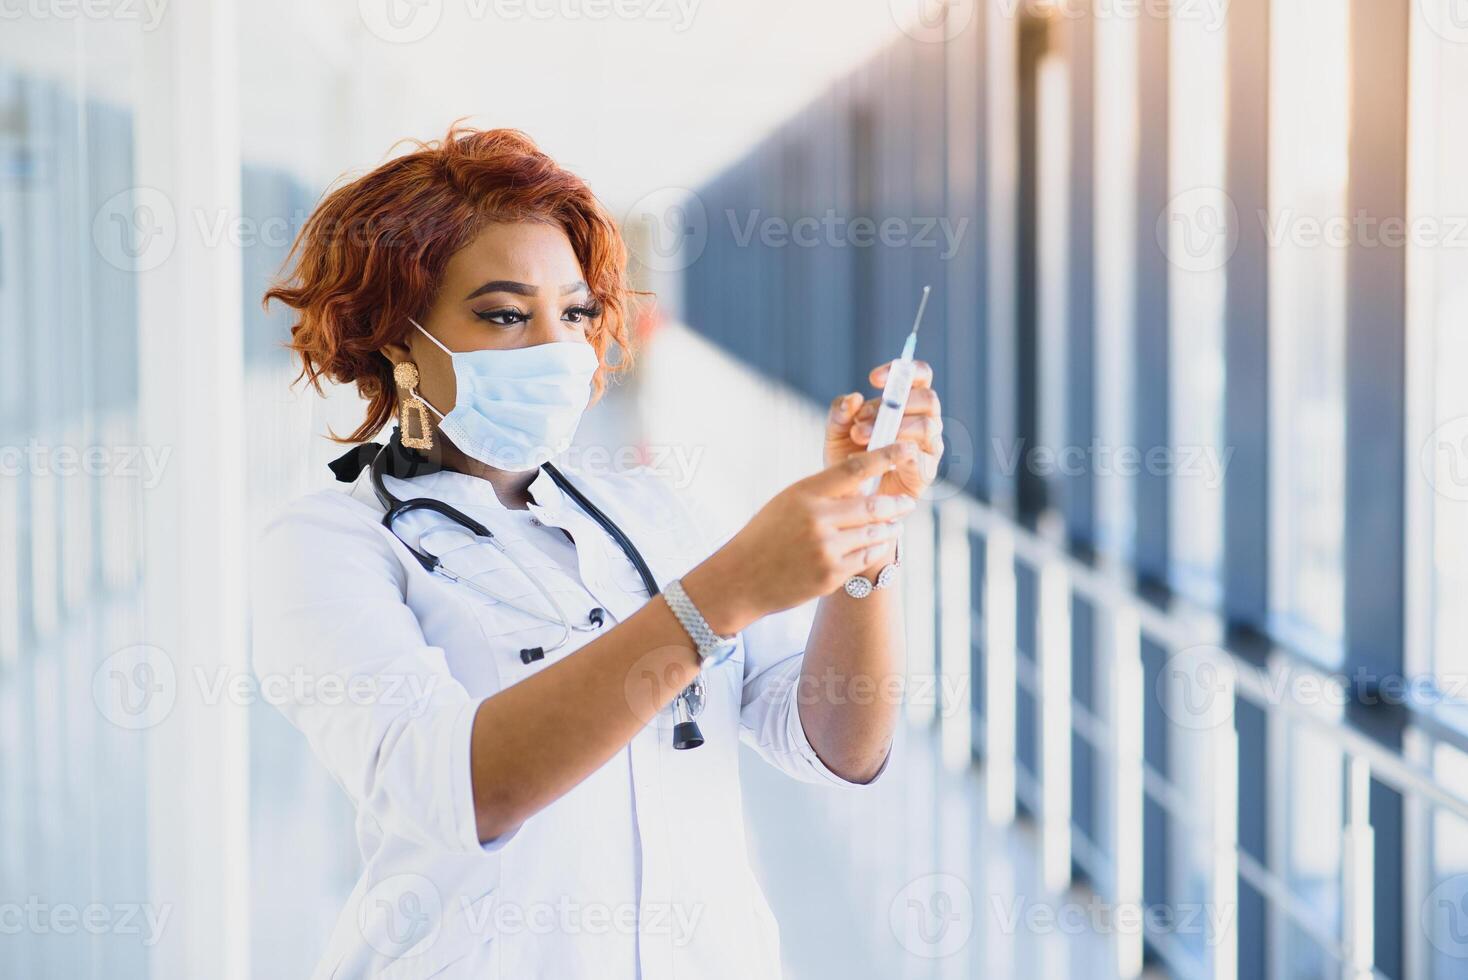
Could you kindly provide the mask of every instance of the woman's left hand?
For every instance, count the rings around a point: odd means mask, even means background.
[[[914,378],[896,441],[914,443],[918,451],[915,457],[884,475],[876,493],[887,495],[901,494],[916,498],[934,481],[943,451],[941,407],[937,394],[932,387],[932,368],[927,362],[914,361]],[[824,465],[830,467],[852,455],[866,450],[880,401],[880,392],[886,382],[891,362],[872,369],[868,380],[878,389],[878,396],[864,400],[858,391],[835,398],[828,414],[824,452]]]

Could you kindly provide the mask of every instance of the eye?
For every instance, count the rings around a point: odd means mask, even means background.
[[[484,321],[505,327],[513,326],[527,322],[531,319],[530,315],[512,307],[508,307],[476,312],[476,316]]]
[[[579,325],[584,323],[588,320],[593,320],[601,315],[601,309],[578,305],[567,309],[563,315],[563,320],[570,323]]]

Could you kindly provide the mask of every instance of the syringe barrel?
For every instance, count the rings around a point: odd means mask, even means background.
[[[900,359],[893,362],[885,385],[871,437],[867,446],[867,450],[876,450],[892,443],[897,437],[915,372],[914,361]],[[869,495],[875,491],[881,479],[873,478],[863,485],[862,492]]]

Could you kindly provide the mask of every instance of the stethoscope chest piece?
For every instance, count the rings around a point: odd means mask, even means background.
[[[704,741],[701,731],[695,719],[703,712],[706,699],[702,677],[698,677],[674,698],[674,716],[676,720],[673,731],[673,748],[679,750],[691,749],[702,745]]]

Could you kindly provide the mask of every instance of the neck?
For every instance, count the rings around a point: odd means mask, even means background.
[[[484,480],[490,484],[501,504],[510,509],[526,509],[531,499],[529,489],[537,474],[537,470],[519,471],[502,470],[483,463],[466,455],[439,434],[438,438],[442,440],[441,465],[445,468]]]

